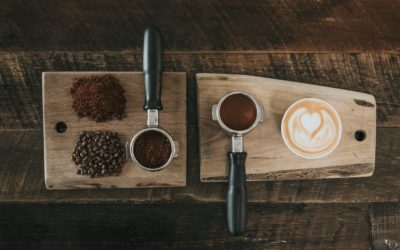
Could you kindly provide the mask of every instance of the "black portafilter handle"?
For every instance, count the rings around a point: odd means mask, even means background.
[[[145,96],[145,100],[143,108],[145,110],[151,109],[162,110],[161,92],[162,90],[162,40],[160,31],[155,27],[150,27],[145,30],[144,37],[143,60],[144,82]]]
[[[246,152],[228,152],[229,164],[229,168],[227,200],[227,221],[229,232],[234,235],[239,235],[244,232],[247,218],[246,217],[246,207],[247,203],[246,186],[245,162],[247,154]]]

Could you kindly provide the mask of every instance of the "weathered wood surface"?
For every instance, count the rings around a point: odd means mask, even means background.
[[[307,84],[245,75],[228,74],[200,73],[196,75],[197,81],[197,91],[200,146],[200,179],[205,182],[212,182],[227,181],[228,169],[228,163],[227,152],[231,151],[231,138],[213,119],[211,114],[212,106],[217,104],[223,96],[233,91],[243,91],[254,97],[265,113],[265,118],[254,130],[244,136],[244,149],[247,153],[246,164],[246,180],[251,181],[307,179],[341,178],[352,177],[366,177],[372,175],[375,166],[376,130],[376,105],[374,97],[364,93]],[[281,125],[282,117],[290,105],[301,98],[319,98],[331,104],[340,116],[342,131],[340,143],[332,153],[320,159],[304,159],[291,152],[282,140]],[[358,130],[366,131],[366,137],[364,141],[356,141],[354,134]]]
[[[312,54],[248,53],[204,53],[200,54],[176,53],[164,53],[164,71],[188,71],[187,100],[187,134],[189,143],[187,149],[188,187],[175,189],[168,188],[141,190],[108,190],[46,191],[43,179],[42,118],[41,71],[140,71],[142,67],[142,55],[128,52],[112,52],[90,53],[83,52],[67,53],[42,53],[0,53],[0,124],[1,150],[2,158],[0,162],[0,200],[26,202],[45,201],[91,202],[146,201],[186,199],[218,201],[225,200],[226,183],[200,183],[197,114],[195,73],[204,72],[247,74],[308,83],[346,89],[368,93],[374,95],[377,101],[377,142],[376,166],[374,176],[363,179],[291,181],[264,182],[248,184],[249,201],[300,202],[400,201],[400,196],[394,191],[400,189],[398,182],[400,175],[397,167],[400,162],[399,153],[400,132],[396,127],[400,127],[400,66],[400,55],[396,53],[378,54]]]
[[[372,243],[375,250],[398,249],[400,248],[400,203],[374,203],[370,208],[371,223]]]
[[[182,71],[188,73],[187,99],[188,103],[188,126],[197,127],[196,92],[195,74],[202,72],[245,74],[320,85],[351,90],[368,93],[375,96],[377,103],[377,127],[400,127],[400,121],[400,62],[400,54],[392,53],[376,54],[372,53],[354,54],[326,54],[234,53],[165,53],[164,58],[164,71]],[[119,52],[101,52],[95,53],[81,52],[42,53],[0,53],[0,129],[42,128],[41,73],[45,71],[142,71],[142,57],[141,53]]]
[[[0,249],[107,249],[111,247],[119,249],[371,249],[370,227],[368,213],[368,204],[283,204],[249,204],[247,230],[243,236],[233,237],[228,233],[225,221],[225,204],[191,204],[184,203],[180,204],[136,205],[129,204],[111,205],[70,205],[66,204],[38,205],[0,205]]]
[[[0,131],[0,151],[1,155],[0,166],[0,202],[67,202],[76,203],[87,202],[91,203],[112,202],[148,202],[178,200],[217,201],[225,201],[226,195],[226,183],[200,183],[200,176],[197,133],[195,129],[188,128],[188,141],[193,142],[188,145],[187,165],[188,171],[187,187],[179,188],[132,189],[82,190],[58,190],[52,191],[46,190],[44,183],[43,160],[43,139],[41,130]],[[399,154],[400,150],[400,128],[379,128],[377,132],[377,155],[374,176],[367,178],[315,180],[278,181],[270,182],[253,182],[247,183],[248,198],[249,202],[290,202],[294,203],[305,202],[399,202],[400,176],[398,169],[400,162]]]
[[[90,130],[95,131],[100,130],[118,132],[123,145],[142,129],[146,127],[147,114],[143,109],[144,95],[143,72],[44,72],[43,77],[43,106],[44,124],[45,182],[48,189],[99,188],[138,188],[186,186],[186,74],[182,72],[167,72],[163,74],[162,99],[163,109],[159,114],[159,122],[162,129],[169,133],[178,146],[179,150],[178,154],[165,169],[158,171],[146,171],[131,160],[129,156],[127,161],[123,166],[121,174],[117,176],[94,178],[76,174],[77,168],[70,158],[80,134],[82,130]],[[79,118],[72,107],[73,99],[70,92],[74,79],[104,74],[110,74],[117,78],[125,92],[126,104],[125,117],[121,120],[115,120],[97,123],[87,118]],[[63,133],[58,133],[55,128],[56,124],[61,121],[67,124],[67,130]]]
[[[319,1],[309,0],[291,1],[277,0],[269,1],[213,0],[191,1],[168,0],[112,1],[102,0],[78,1],[45,0],[40,2],[25,0],[20,1],[4,0],[0,2],[0,15],[2,23],[0,30],[0,47],[2,51],[67,51],[130,50],[139,51],[142,46],[143,32],[148,25],[158,25],[164,34],[164,43],[167,51],[248,50],[257,50],[291,52],[354,52],[377,51],[400,51],[399,14],[400,2],[388,0],[361,0],[341,1],[329,0]]]

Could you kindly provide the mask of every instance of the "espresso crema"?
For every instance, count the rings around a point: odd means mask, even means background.
[[[334,150],[340,141],[342,132],[342,126],[339,115],[333,107],[325,101],[315,98],[307,98],[299,101],[290,106],[286,112],[282,120],[281,129],[282,136],[286,144],[293,152],[302,157],[307,158],[320,158],[326,156]]]

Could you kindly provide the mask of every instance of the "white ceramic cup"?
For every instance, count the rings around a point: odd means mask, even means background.
[[[318,159],[326,156],[335,150],[342,137],[342,125],[340,117],[334,107],[325,101],[317,98],[304,98],[306,99],[301,99],[292,104],[286,111],[282,119],[281,126],[281,135],[287,147],[294,153],[302,158],[311,159]]]

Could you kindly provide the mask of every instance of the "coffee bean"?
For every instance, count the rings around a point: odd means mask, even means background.
[[[81,168],[77,170],[77,174],[88,175],[92,178],[96,178],[106,176],[117,175],[122,172],[122,164],[126,161],[125,156],[125,148],[121,146],[120,140],[118,133],[114,133],[109,131],[82,131],[80,134],[75,148],[71,156],[73,162]]]

